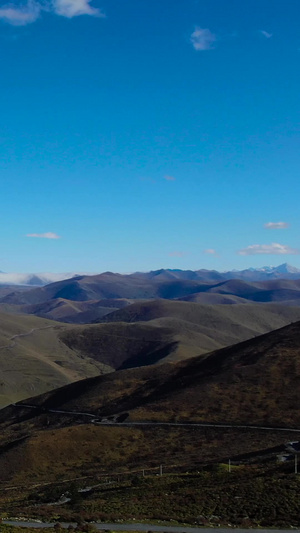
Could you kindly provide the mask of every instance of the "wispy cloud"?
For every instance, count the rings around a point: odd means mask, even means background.
[[[169,175],[165,175],[164,178],[165,180],[170,181],[174,181],[177,179],[173,176]]]
[[[211,255],[213,255],[217,256],[218,254],[216,250],[212,248],[208,248],[210,249],[205,249],[203,252],[203,253]]]
[[[265,38],[270,39],[273,35],[273,34],[268,32],[264,30],[259,30],[260,34],[264,36]]]
[[[289,227],[289,223],[285,222],[267,222],[269,223],[265,223],[264,226],[267,229],[286,229]]]
[[[244,256],[249,255],[263,254],[272,255],[283,255],[287,254],[294,255],[300,254],[300,249],[291,248],[290,246],[277,243],[273,243],[268,245],[266,244],[261,245],[255,244],[256,245],[251,245],[243,249],[238,251],[237,253]]]
[[[52,3],[53,7],[53,11],[58,15],[65,16],[63,17],[71,18],[75,16],[84,15],[88,15],[100,17],[104,17],[104,14],[97,8],[90,6],[91,0],[53,0]]]
[[[62,280],[69,279],[75,276],[82,275],[78,272],[74,273],[67,273],[0,273],[0,283],[5,284],[28,285],[32,285],[33,278],[35,278],[35,283],[37,282],[36,278],[39,277],[41,284],[46,284]],[[83,275],[89,275],[92,273],[83,273]]]
[[[214,44],[217,40],[216,35],[214,35],[209,29],[199,28],[201,27],[196,27],[194,31],[191,35],[190,40],[195,50],[199,51],[203,51],[210,50],[214,48]]]
[[[5,5],[0,8],[0,20],[1,20],[15,26],[23,26],[35,22],[39,17],[42,10],[42,5],[34,0],[28,0],[27,4],[22,5],[8,4]]]
[[[0,20],[15,26],[23,26],[35,22],[40,16],[42,12],[46,12],[53,13],[60,16],[71,18],[81,15],[87,15],[99,17],[103,17],[105,16],[101,10],[90,5],[92,0],[27,0],[27,2],[22,4],[16,3],[11,3],[3,5],[0,9]]]
[[[186,252],[180,251],[172,251],[174,252],[170,252],[168,255],[171,257],[182,257],[186,255]]]
[[[55,233],[51,232],[47,232],[45,233],[35,233],[27,234],[26,237],[38,238],[51,239],[57,239],[61,238],[60,236]]]

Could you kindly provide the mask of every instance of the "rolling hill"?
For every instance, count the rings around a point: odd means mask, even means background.
[[[96,359],[117,369],[151,364],[165,360],[176,361],[203,354],[222,347],[227,346],[280,327],[300,318],[300,308],[286,307],[278,305],[242,305],[228,306],[220,305],[212,306],[178,301],[162,300],[154,300],[143,302],[137,302],[109,314],[102,318],[101,324],[66,330],[60,337],[69,347]]]
[[[50,408],[89,412],[98,417],[118,414],[127,411],[131,420],[164,421],[183,421],[263,425],[298,428],[300,423],[300,321],[285,327],[229,347],[180,362],[123,370],[77,382],[25,402],[48,409]],[[0,421],[5,422],[8,414],[17,413],[22,417],[20,406],[1,411]]]
[[[33,314],[41,317],[68,323],[84,324],[94,322],[109,313],[130,304],[132,300],[120,299],[90,300],[88,301],[74,301],[62,298],[48,300],[39,304],[23,305],[18,306],[21,312],[27,314]],[[0,304],[0,307],[10,305],[10,309],[13,309],[13,306],[9,304]]]
[[[210,306],[181,301],[156,300],[131,303],[127,300],[117,300],[115,304],[126,307],[113,311],[114,299],[95,301],[95,316],[99,316],[99,312],[109,313],[101,319],[102,323],[87,325],[71,325],[51,321],[31,315],[0,313],[0,369],[2,378],[0,385],[0,406],[40,393],[83,378],[120,369],[151,365],[168,361],[178,361],[205,354],[209,352],[256,336],[300,319],[300,308],[283,306],[272,304],[224,306],[220,305]],[[77,317],[91,317],[90,303],[56,299],[48,301],[48,313],[60,318],[73,320],[72,313]],[[1,305],[11,308],[11,303]]]
[[[105,371],[111,370],[98,362],[68,348],[60,339],[60,332],[69,327],[60,323],[31,316],[0,313],[0,407],[19,400],[86,377],[97,375]]]
[[[258,454],[264,448],[278,446],[297,437],[292,428],[299,429],[300,417],[300,321],[278,330],[227,348],[185,361],[124,370],[77,382],[28,400],[0,411],[0,468],[2,479],[22,483],[29,477],[35,479],[57,480],[76,475],[93,475],[97,472],[117,472],[131,468],[156,467],[162,459],[166,464],[198,464],[202,461],[213,461],[243,453]],[[179,422],[233,424],[233,428],[211,427],[180,427]],[[103,418],[119,416],[126,413],[128,417],[125,422],[109,426],[100,426]],[[275,428],[271,431],[239,428],[239,424]],[[134,421],[153,421],[153,426],[129,426]],[[173,422],[175,426],[163,427],[155,426],[155,422]],[[277,431],[277,427],[291,429],[285,432]]]

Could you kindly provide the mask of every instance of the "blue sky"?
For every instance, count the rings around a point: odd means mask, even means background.
[[[123,272],[161,268],[213,268],[221,270],[287,262],[300,267],[300,244],[299,181],[300,3],[296,0],[51,0],[15,1],[0,4],[0,118],[1,236],[0,270],[9,272],[76,271],[98,272],[108,270]]]

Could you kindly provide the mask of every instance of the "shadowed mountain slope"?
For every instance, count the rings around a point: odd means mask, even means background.
[[[204,290],[210,286],[205,283],[201,283],[196,281],[184,280],[159,281],[153,280],[147,280],[138,277],[109,273],[106,273],[95,276],[82,276],[54,283],[24,292],[13,292],[1,299],[2,303],[19,304],[36,304],[44,302],[50,299],[56,299],[60,298],[77,301],[81,301],[122,298],[132,299],[173,298],[178,298],[190,294]]]
[[[68,323],[84,324],[94,322],[107,314],[119,309],[131,303],[131,300],[121,299],[115,299],[80,301],[74,301],[61,298],[51,299],[38,304],[24,305],[19,306],[20,312],[28,314],[33,314],[41,317]],[[0,307],[6,305],[10,304],[0,304]]]
[[[300,307],[283,307],[274,304],[268,305],[203,306],[186,302],[159,300],[157,301],[137,302],[107,315],[106,323],[82,326],[72,326],[27,315],[0,314],[0,368],[2,379],[0,385],[0,406],[59,386],[82,378],[117,369],[149,365],[166,361],[179,361],[230,345],[294,321],[300,319]],[[58,301],[52,301],[55,311],[83,313],[86,302]],[[102,307],[111,305],[113,301],[109,300],[104,302]],[[125,305],[129,302],[121,300],[117,305]],[[48,307],[51,311],[51,300]]]
[[[202,305],[178,301],[162,300],[137,302],[117,311],[112,312],[101,319],[102,324],[83,327],[74,330],[69,330],[62,334],[61,338],[68,346],[115,368],[138,366],[160,362],[166,358],[171,361],[176,361],[203,354],[222,347],[233,344],[279,327],[300,319],[300,308],[286,307],[278,305],[254,305],[216,306]]]
[[[300,423],[300,322],[293,324],[253,339],[211,353],[204,357],[193,358],[185,361],[125,370],[75,383],[33,399],[29,402],[46,408],[67,409],[94,413],[98,416],[118,414],[128,411],[131,420],[184,421],[263,425],[290,427],[298,427]],[[17,413],[16,409],[10,408],[10,413]],[[1,420],[5,420],[6,414],[2,412]]]
[[[80,353],[71,350],[59,339],[60,332],[68,327],[57,322],[26,315],[14,315],[0,312],[0,407],[7,404],[57,387],[85,377],[93,376],[111,369]]]
[[[292,430],[287,432],[238,429],[238,424],[249,425],[300,428],[300,321],[286,327],[236,345],[213,352],[204,357],[195,358],[185,361],[124,370],[74,383],[23,402],[35,407],[10,406],[0,411],[0,468],[2,479],[21,483],[29,479],[55,480],[82,475],[92,475],[97,471],[119,471],[123,469],[160,465],[159,461],[170,463],[193,464],[205,460],[218,460],[240,453],[252,452],[257,453],[260,449],[278,445],[298,438]],[[127,427],[120,422],[117,427],[104,427],[91,420],[126,414],[126,424],[131,421],[176,422],[176,427],[145,426]],[[214,428],[180,427],[179,422],[233,424],[235,428]]]
[[[121,309],[111,312],[101,319],[101,322],[134,322],[154,320],[160,318],[171,317],[176,318],[199,325],[217,329],[221,329],[225,332],[231,329],[232,324],[239,324],[253,330],[254,333],[275,329],[291,321],[296,321],[298,316],[300,317],[298,307],[291,308],[280,305],[272,305],[268,304],[258,305],[238,305],[230,307],[221,305],[201,305],[193,302],[177,301],[160,299],[158,300],[136,302]]]
[[[183,301],[197,303],[204,305],[224,305],[245,304],[249,304],[249,301],[247,299],[237,296],[229,294],[220,294],[209,292],[201,292],[199,293],[195,293],[178,299],[178,301]],[[286,305],[286,302],[283,303]]]
[[[117,324],[108,324],[94,325],[65,330],[60,335],[61,341],[72,350],[82,353],[100,363],[103,363],[115,369],[125,366],[139,366],[153,364],[158,362],[163,359],[176,350],[178,343],[172,329],[167,327],[158,327],[148,324],[131,324],[119,323]]]

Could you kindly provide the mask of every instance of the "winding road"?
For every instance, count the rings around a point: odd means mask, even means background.
[[[27,404],[18,403],[18,404],[13,403],[12,406],[19,408],[24,408],[42,410],[46,412],[57,414],[66,414],[72,416],[83,416],[91,418],[90,422],[96,425],[109,426],[138,427],[195,427],[212,428],[235,429],[242,429],[255,430],[270,431],[291,432],[300,433],[300,429],[292,428],[249,425],[235,425],[227,423],[217,424],[210,423],[176,422],[154,422],[150,421],[138,422],[122,422],[110,421],[106,419],[102,420],[100,418],[96,418],[94,413],[82,412],[45,408],[39,405]],[[117,413],[115,417],[120,416]]]

